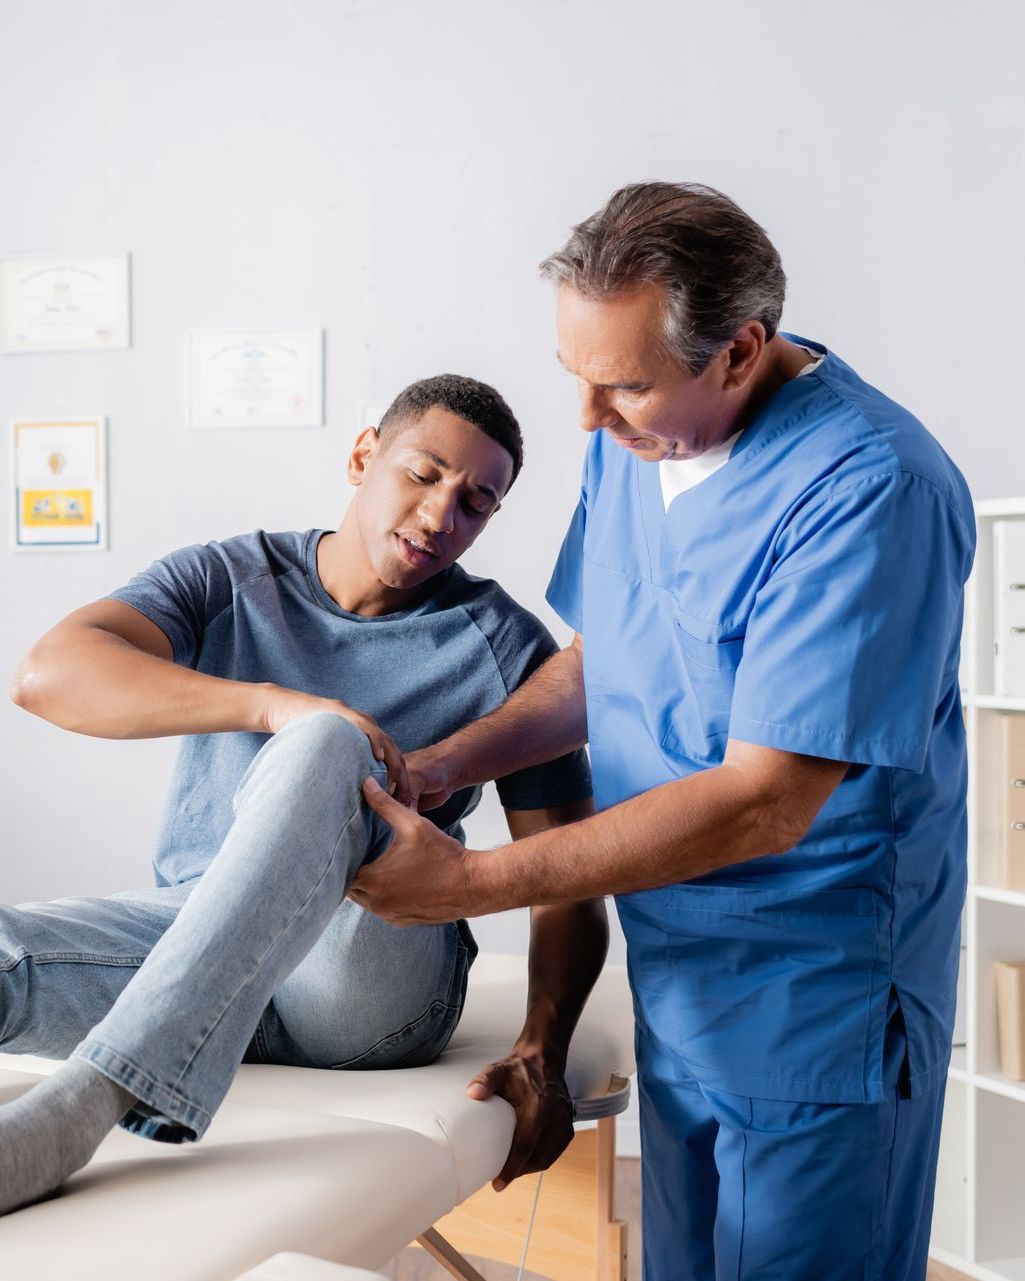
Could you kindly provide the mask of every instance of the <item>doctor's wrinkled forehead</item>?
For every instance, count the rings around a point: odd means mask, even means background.
[[[462,375],[443,374],[414,382],[399,393],[381,418],[377,429],[383,443],[387,443],[407,428],[420,421],[428,410],[439,407],[471,424],[503,447],[514,461],[510,487],[521,470],[523,459],[523,440],[518,422],[507,403],[497,390],[485,383]]]

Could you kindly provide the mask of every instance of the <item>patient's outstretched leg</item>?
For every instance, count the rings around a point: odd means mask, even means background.
[[[47,1087],[64,1095],[55,1125],[74,1130],[76,1106],[89,1113],[92,1122],[68,1142],[68,1154],[50,1187],[33,1190],[32,1198],[45,1194],[86,1161],[109,1128],[127,1111],[126,1125],[145,1136],[177,1143],[202,1136],[229,1086],[267,1002],[324,931],[363,860],[387,844],[388,831],[362,801],[361,784],[371,771],[384,778],[364,735],[349,722],[328,712],[295,720],[266,743],[250,765],[235,795],[236,819],[218,853],[177,916],[102,1021],[79,1044],[65,1069],[0,1111],[0,1189],[13,1186],[21,1169],[54,1143],[55,1126],[31,1121],[47,1107]],[[108,1091],[91,1083],[97,1072],[119,1089]],[[0,1192],[0,1213],[28,1198],[5,1205]],[[5,1114],[11,1131],[11,1142],[4,1133]]]
[[[0,1108],[0,1215],[36,1200],[60,1186],[69,1176],[87,1163],[106,1134],[138,1100],[132,1094],[80,1059],[72,1059],[22,1097]]]

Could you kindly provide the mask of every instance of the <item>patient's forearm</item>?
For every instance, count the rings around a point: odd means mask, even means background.
[[[569,1043],[586,999],[604,964],[608,945],[608,924],[604,899],[596,898],[575,903],[532,908],[531,915],[528,998],[525,1021],[513,1052],[528,1055],[540,1055],[564,1070]],[[510,833],[515,840],[581,820],[595,812],[590,798],[543,810],[507,812]]]
[[[608,946],[608,926],[604,900],[594,899],[575,904],[532,909],[527,1011],[523,1028],[515,1048],[520,1053],[537,1052],[557,1058],[560,1070],[564,1069],[566,1056],[573,1032],[587,998],[603,966]]]
[[[259,731],[266,697],[265,687],[202,674],[145,651],[100,627],[60,625],[39,640],[28,653],[13,682],[11,696],[20,706],[63,728],[92,736],[122,739],[242,730]]]
[[[585,744],[587,730],[582,661],[582,645],[577,641],[551,658],[497,710],[462,729],[428,750],[433,762],[441,766],[454,786],[461,787],[483,783],[516,771],[557,758]]]

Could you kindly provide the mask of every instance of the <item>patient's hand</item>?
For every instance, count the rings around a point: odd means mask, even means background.
[[[409,793],[421,813],[440,807],[448,800],[456,789],[434,746],[410,752],[405,758]]]
[[[467,1091],[469,1097],[482,1100],[495,1095],[506,1099],[516,1110],[516,1125],[511,1148],[504,1166],[491,1185],[499,1192],[516,1177],[547,1169],[563,1152],[573,1137],[573,1105],[561,1071],[555,1062],[538,1053],[518,1053],[514,1051],[509,1056],[484,1068],[469,1084]]]
[[[406,767],[403,755],[389,735],[370,717],[337,700],[269,684],[263,686],[265,703],[262,720],[267,733],[274,734],[299,717],[320,712],[329,712],[348,720],[366,735],[375,759],[384,764],[388,772],[389,789],[401,802],[408,803],[410,796]]]

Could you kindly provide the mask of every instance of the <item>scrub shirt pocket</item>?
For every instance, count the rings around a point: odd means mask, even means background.
[[[667,712],[666,725],[661,741],[662,750],[673,760],[717,764],[722,761],[728,736],[734,683],[744,644],[743,635],[727,639],[694,634],[695,620],[688,619],[685,626],[677,613],[674,618],[674,636],[678,667],[676,677],[677,693]]]
[[[799,893],[784,887],[703,884],[698,881],[619,897],[618,906],[631,957],[631,975],[640,1021],[664,1058],[707,1085],[757,1097],[840,1103],[867,1102],[879,1090],[871,1065],[881,1050],[871,1033],[886,1000],[884,928],[873,889],[853,887]]]

